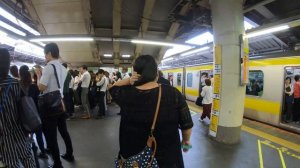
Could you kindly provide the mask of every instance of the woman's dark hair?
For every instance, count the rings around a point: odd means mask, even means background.
[[[100,74],[104,74],[105,71],[103,69],[99,69],[98,72]]]
[[[298,81],[299,79],[299,75],[295,75],[294,79],[296,80],[294,81]]]
[[[121,74],[119,71],[117,72],[116,73],[117,80],[122,78]]]
[[[29,67],[25,65],[23,65],[22,67],[21,65],[19,72],[20,76],[20,80],[21,84],[25,87],[29,87],[32,83],[32,80],[31,75],[29,71]]]
[[[286,77],[285,80],[289,80],[291,84],[291,80],[292,81],[290,77]]]
[[[88,67],[86,65],[82,65],[81,68],[85,70],[88,70]]]
[[[18,67],[15,65],[14,65],[10,67],[10,71],[11,75],[13,75],[14,78],[19,78],[19,76]]]
[[[7,49],[1,48],[0,49],[0,57],[1,61],[0,66],[0,81],[2,81],[2,80],[7,78],[10,67],[10,55]]]
[[[205,82],[206,86],[211,86],[211,80],[209,79],[205,79]]]
[[[158,68],[157,64],[152,56],[148,55],[143,55],[139,57],[138,57],[135,62],[133,66],[134,71],[138,73],[137,74],[141,75],[140,76],[139,80],[134,83],[135,86],[139,86],[144,84],[155,80],[157,76],[157,72]]]
[[[59,57],[59,49],[56,43],[51,43],[47,44],[44,48],[44,53],[47,54],[50,52],[53,58],[58,59]]]

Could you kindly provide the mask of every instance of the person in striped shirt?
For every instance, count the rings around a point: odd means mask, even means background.
[[[1,60],[0,69],[0,145],[0,153],[3,157],[3,161],[7,168],[12,168],[21,167],[20,164],[21,164],[26,168],[34,168],[36,167],[31,150],[31,146],[28,135],[24,133],[22,126],[18,120],[19,114],[17,103],[21,97],[21,89],[18,80],[15,79],[9,76],[10,56],[8,50],[0,48],[0,56]]]

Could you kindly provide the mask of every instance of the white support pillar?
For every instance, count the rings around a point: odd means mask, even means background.
[[[215,57],[215,70],[214,74],[215,86],[214,91],[216,97],[213,102],[213,107],[210,130],[210,135],[220,142],[228,144],[233,144],[239,142],[244,109],[245,87],[240,85],[240,72],[241,74],[240,65],[241,67],[240,45],[239,36],[244,33],[243,14],[243,0],[210,0],[211,4],[215,51],[214,50]]]

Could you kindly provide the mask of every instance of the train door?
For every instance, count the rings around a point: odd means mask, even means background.
[[[213,80],[213,75],[213,71],[211,70],[201,70],[203,71],[199,71],[200,76],[199,81],[199,96],[201,93],[202,89],[205,85],[205,79],[208,79],[206,78]],[[212,85],[213,83],[213,82],[212,80]]]
[[[285,74],[284,82],[282,107],[281,120],[281,124],[290,126],[291,127],[295,127],[299,129],[300,128],[300,124],[295,122],[296,118],[300,116],[300,114],[296,114],[299,112],[295,106],[295,103],[293,97],[293,93],[294,89],[293,88],[295,81],[295,79],[294,79],[296,75],[300,75],[300,68],[299,66],[297,67],[287,67],[286,66],[284,75]],[[288,81],[292,82],[289,84],[291,85],[287,84],[290,83]]]

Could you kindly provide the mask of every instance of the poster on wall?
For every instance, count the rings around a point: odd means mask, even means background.
[[[242,35],[240,35],[240,59],[241,63],[240,72],[240,85],[243,86],[247,84],[248,84],[249,72],[249,51],[248,38],[246,38]]]

